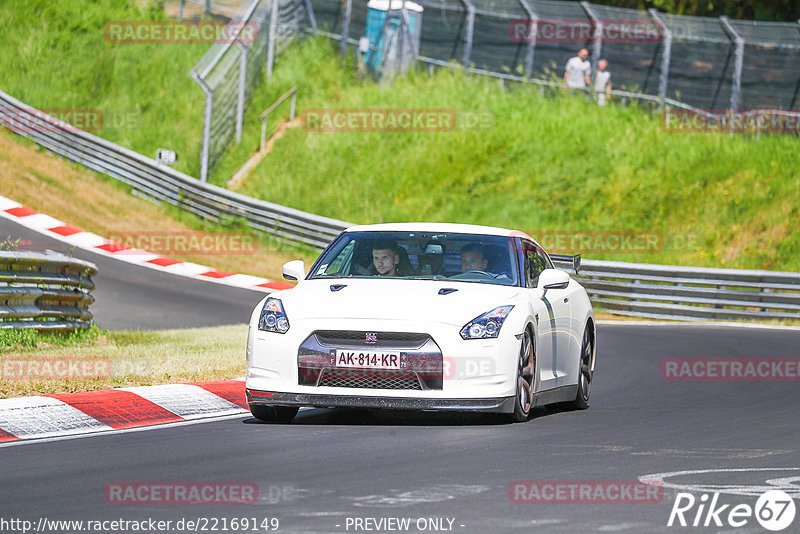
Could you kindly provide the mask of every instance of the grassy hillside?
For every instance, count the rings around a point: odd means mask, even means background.
[[[179,235],[197,231],[198,236],[215,236],[224,231],[242,233],[244,229],[214,225],[169,205],[158,205],[131,194],[129,186],[105,176],[99,176],[76,164],[71,164],[43,152],[30,142],[0,129],[0,194],[70,224],[105,237],[126,236],[119,239],[153,236]],[[200,254],[192,250],[152,250],[174,258],[224,270],[282,280],[282,263],[299,257],[310,263],[316,256],[316,252],[285,245],[263,236],[252,250],[218,250],[211,254]],[[14,242],[17,237],[0,234],[0,242]],[[69,253],[70,247],[64,243],[62,252]]]
[[[662,130],[658,114],[614,104],[602,109],[582,97],[541,95],[537,87],[503,86],[496,80],[464,75],[457,70],[439,69],[433,77],[418,71],[386,88],[358,79],[351,64],[343,68],[328,40],[307,41],[282,56],[273,82],[253,98],[243,144],[232,149],[217,171],[216,181],[223,182],[258,144],[258,114],[281,92],[299,81],[298,109],[436,108],[491,117],[489,126],[437,132],[317,132],[302,128],[291,128],[241,187],[241,192],[290,206],[359,223],[419,220],[466,222],[521,228],[537,235],[576,231],[594,236],[597,231],[657,234],[666,246],[658,253],[604,254],[594,249],[588,257],[698,265],[800,270],[800,162],[797,137],[673,133]]]
[[[489,118],[479,127],[436,132],[314,132],[299,128],[290,129],[241,187],[242,192],[290,206],[354,222],[421,220],[469,222],[521,228],[539,237],[598,237],[598,232],[659,237],[658,249],[617,255],[597,248],[559,246],[559,252],[583,251],[587,257],[663,263],[799,270],[800,166],[797,137],[667,133],[661,129],[658,116],[634,107],[611,106],[601,109],[580,97],[541,95],[537,87],[503,86],[496,81],[442,68],[431,77],[425,72],[414,73],[385,88],[358,77],[354,64],[342,64],[329,40],[308,40],[279,55],[274,78],[255,92],[246,117],[243,143],[232,147],[213,173],[212,181],[223,184],[256,150],[260,134],[258,115],[293,84],[300,84],[298,109],[430,108],[452,110],[460,119],[467,115]],[[97,134],[150,156],[161,146],[179,151],[179,169],[197,176],[202,125],[202,93],[187,74],[209,45],[165,44],[114,44],[106,41],[102,32],[108,21],[166,19],[160,2],[6,0],[0,3],[0,27],[11,46],[0,48],[1,89],[34,106],[49,109],[98,109],[110,118]],[[37,193],[19,188],[20,199],[37,207]],[[288,105],[270,118],[270,130],[288,115]]]
[[[160,2],[105,0],[3,0],[0,4],[0,29],[5,45],[0,50],[0,70],[3,74],[0,89],[31,106],[60,113],[64,110],[92,110],[102,115],[102,129],[91,132],[154,158],[158,147],[177,150],[180,156],[178,169],[197,176],[202,128],[203,92],[189,76],[190,70],[209,48],[209,44],[116,44],[107,41],[104,35],[106,23],[112,21],[154,21],[167,19]]]

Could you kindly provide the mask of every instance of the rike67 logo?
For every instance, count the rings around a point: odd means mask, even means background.
[[[667,526],[718,527],[728,526],[738,528],[750,524],[754,518],[764,529],[775,532],[782,531],[787,528],[793,523],[796,512],[796,507],[792,497],[782,490],[769,490],[759,496],[754,505],[746,504],[719,504],[720,493],[704,493],[698,498],[691,493],[678,493],[668,520]]]

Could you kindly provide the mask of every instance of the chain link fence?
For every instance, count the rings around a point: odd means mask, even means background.
[[[605,6],[587,2],[548,0],[417,0],[424,10],[421,32],[420,61],[442,66],[461,66],[472,72],[523,82],[560,86],[566,61],[582,48],[589,48],[594,72],[600,57],[608,60],[615,94],[713,114],[751,109],[800,110],[800,23],[761,22],[669,15],[653,10],[643,11]],[[310,0],[316,20],[314,32],[350,44],[356,44],[365,27],[367,0]]]
[[[600,58],[607,58],[615,95],[696,111],[706,116],[723,116],[727,111],[768,110],[800,111],[800,24],[668,15],[654,10],[642,11],[583,2],[552,0],[418,0],[423,8],[419,60],[435,66],[462,67],[471,72],[514,81],[561,87],[565,62],[583,47],[590,50],[593,73]],[[270,77],[276,56],[305,30],[340,41],[343,52],[357,44],[366,27],[368,0],[245,0],[237,10],[204,0],[193,0],[204,5],[208,14],[229,18],[229,40],[213,45],[190,72],[205,94],[200,180],[204,181],[232,141],[241,141],[243,116],[252,91],[264,76]]]
[[[200,86],[205,95],[204,118],[200,168],[200,180],[206,182],[209,173],[233,140],[241,141],[244,112],[254,89],[263,78],[263,74],[271,76],[276,54],[282,50],[306,27],[306,0],[246,0],[232,16],[229,8],[208,3],[208,12],[230,18],[225,34],[227,38],[223,42],[215,43],[194,67],[190,74]]]

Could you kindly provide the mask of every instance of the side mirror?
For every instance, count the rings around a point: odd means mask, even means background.
[[[303,260],[294,260],[288,262],[284,264],[282,269],[283,277],[288,280],[293,281],[298,281],[304,279],[306,274],[305,270],[305,266]]]
[[[546,290],[564,289],[568,286],[570,279],[569,273],[556,269],[544,269],[539,276],[538,286]]]

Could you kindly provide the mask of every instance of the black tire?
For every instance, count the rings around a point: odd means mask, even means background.
[[[530,331],[526,328],[525,332],[521,341],[520,349],[518,357],[517,374],[517,390],[514,408],[514,412],[508,415],[511,422],[524,422],[529,419],[533,400],[533,388],[535,377],[535,371],[536,361],[534,348]]]
[[[588,408],[588,404],[591,387],[592,375],[593,375],[592,366],[592,362],[594,350],[594,344],[593,331],[587,322],[583,337],[579,364],[578,387],[576,398],[571,404],[574,409],[582,410]]]
[[[251,404],[249,407],[253,416],[258,419],[265,422],[271,422],[286,423],[291,421],[296,415],[299,409],[298,407],[276,406],[268,406]]]

